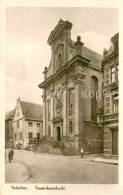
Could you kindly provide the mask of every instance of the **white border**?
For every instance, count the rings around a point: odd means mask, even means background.
[[[119,21],[120,27],[120,60],[119,58],[120,64],[120,127],[123,127],[122,111],[122,107],[123,103],[122,104],[123,95],[122,88],[123,78],[122,74],[123,70],[123,56],[121,51],[123,50],[123,45],[122,47],[123,39],[123,34],[122,30],[123,24],[123,1],[121,0],[86,0],[73,0],[69,1],[61,0],[10,0],[4,0],[2,1],[1,2],[1,6],[2,5],[0,9],[2,17],[1,18],[1,24],[0,49],[0,96],[1,94],[0,101],[0,127],[2,127],[0,130],[0,175],[1,191],[2,195],[32,195],[30,194],[37,195],[41,194],[43,195],[52,194],[50,195],[61,194],[71,195],[75,194],[79,195],[79,194],[83,195],[88,194],[88,195],[92,194],[97,195],[95,194],[102,195],[111,195],[115,194],[122,195],[123,193],[123,143],[123,132],[122,128],[120,128],[119,139],[120,157],[119,176],[119,184],[117,185],[109,185],[107,184],[103,185],[95,184],[89,185],[90,184],[83,185],[85,184],[78,185],[80,184],[74,185],[63,185],[67,188],[66,189],[65,191],[35,191],[34,188],[35,184],[30,184],[32,185],[26,184],[22,186],[26,186],[29,188],[27,191],[23,190],[15,191],[11,190],[11,185],[7,184],[6,185],[4,179],[5,177],[4,172],[5,168],[4,161],[4,131],[5,127],[4,122],[5,120],[4,115],[5,101],[4,103],[5,97],[5,43],[5,11],[7,6],[10,7],[65,7],[119,7],[120,9],[120,17]],[[53,185],[49,184],[51,185],[49,186],[55,186]]]

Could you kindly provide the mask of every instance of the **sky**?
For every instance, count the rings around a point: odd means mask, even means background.
[[[50,33],[54,28],[57,24],[60,19],[70,21],[73,25],[71,32],[71,37],[75,42],[77,35],[81,36],[81,40],[85,46],[103,55],[103,48],[110,48],[110,38],[119,31],[118,22],[118,8],[65,8],[61,8],[26,7],[8,7],[6,10],[6,97],[5,102],[7,111],[14,109],[16,105],[16,101],[19,96],[21,100],[35,103],[39,104],[43,104],[41,96],[43,91],[37,87],[42,82],[44,78],[43,71],[45,66],[49,66],[51,55],[51,48],[47,43],[48,37]]]

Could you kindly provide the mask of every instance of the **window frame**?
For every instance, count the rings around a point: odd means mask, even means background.
[[[28,135],[29,140],[33,139],[33,132],[29,132]]]
[[[33,127],[33,122],[31,121],[29,121],[28,124],[29,127]]]

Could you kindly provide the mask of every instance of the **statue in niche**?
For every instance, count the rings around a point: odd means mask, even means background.
[[[62,90],[60,88],[57,90],[56,97],[56,102],[57,100],[56,107],[56,111],[57,115],[61,115],[62,107],[61,98],[62,100]]]

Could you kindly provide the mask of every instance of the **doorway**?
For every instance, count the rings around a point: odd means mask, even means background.
[[[61,141],[61,132],[60,127],[57,127],[57,137],[58,141]]]
[[[112,133],[112,154],[114,155],[118,155],[118,130],[113,130]]]

